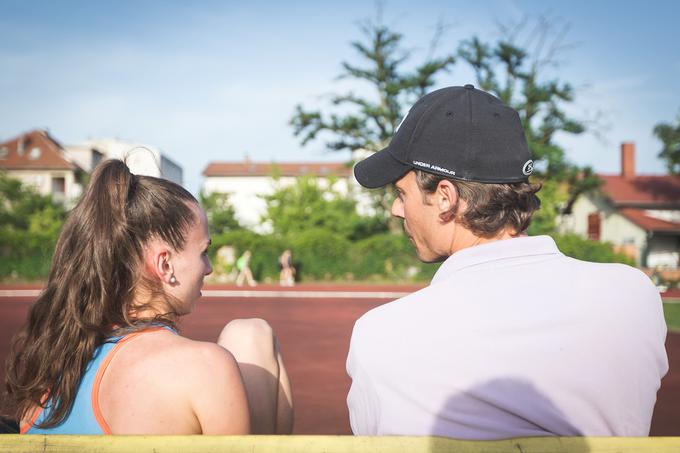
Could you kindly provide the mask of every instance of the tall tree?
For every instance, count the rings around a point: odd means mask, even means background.
[[[596,189],[601,184],[591,167],[580,167],[568,161],[564,149],[555,142],[557,133],[580,134],[586,130],[586,122],[569,116],[565,111],[564,106],[574,101],[574,89],[571,84],[546,76],[547,69],[558,66],[557,56],[566,48],[563,42],[568,26],[558,30],[546,19],[540,17],[531,28],[526,19],[510,26],[501,27],[502,38],[493,43],[485,42],[475,36],[459,44],[457,55],[473,69],[479,87],[494,94],[519,112],[535,163],[535,178],[541,181],[544,187],[541,194],[542,208],[537,214],[532,229],[533,233],[546,233],[554,230],[556,217],[559,213],[570,213],[573,203],[580,194]],[[520,46],[516,41],[525,37],[524,45]]]
[[[547,69],[558,64],[557,56],[565,49],[563,39],[568,27],[556,31],[550,21],[540,18],[531,29],[525,20],[511,26],[501,27],[502,38],[494,42],[486,42],[475,36],[458,44],[454,54],[438,58],[433,56],[442,36],[443,26],[438,26],[425,62],[409,71],[406,64],[410,54],[402,48],[403,36],[383,25],[379,13],[377,21],[364,22],[361,31],[365,40],[351,43],[367,66],[361,67],[343,61],[343,77],[367,82],[374,90],[374,98],[368,99],[351,94],[332,96],[332,104],[339,107],[351,107],[338,113],[325,114],[319,111],[307,111],[298,105],[291,121],[295,134],[300,137],[303,145],[325,133],[331,137],[327,143],[329,150],[362,149],[375,152],[387,145],[406,109],[435,85],[436,77],[449,70],[456,61],[466,63],[474,72],[477,86],[494,94],[520,112],[529,145],[536,162],[536,178],[545,186],[542,195],[543,209],[536,214],[532,233],[553,232],[558,213],[569,212],[578,195],[599,187],[599,180],[590,167],[577,167],[566,159],[565,151],[554,140],[558,133],[580,134],[585,131],[587,123],[568,116],[564,107],[574,101],[574,88],[568,83],[546,76]],[[388,213],[392,195],[383,190],[378,197],[378,205]],[[526,39],[522,46],[516,43],[521,37]]]
[[[668,173],[676,175],[680,173],[680,114],[676,119],[676,123],[675,125],[668,123],[660,123],[655,126],[653,131],[656,136],[662,143],[663,147],[658,156],[664,160]]]
[[[361,96],[352,92],[332,96],[330,100],[333,108],[328,114],[317,110],[307,110],[298,104],[290,123],[303,145],[324,135],[329,137],[326,145],[329,150],[365,150],[373,152],[380,150],[388,144],[407,108],[428,91],[434,84],[436,75],[450,68],[455,62],[454,56],[435,57],[434,53],[444,26],[438,25],[430,45],[430,49],[424,61],[412,69],[407,66],[412,54],[402,46],[403,35],[390,29],[382,22],[381,13],[379,9],[376,19],[364,21],[359,27],[364,40],[350,42],[360,58],[358,63],[341,62],[343,70],[339,78],[358,80],[369,86],[372,92],[371,96]],[[384,190],[376,192],[376,207],[381,214],[388,214],[391,203],[391,194]]]

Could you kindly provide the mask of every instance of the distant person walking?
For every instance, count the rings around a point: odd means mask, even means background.
[[[286,286],[290,287],[294,286],[295,282],[295,269],[292,264],[292,252],[289,250],[285,250],[279,258],[280,276],[280,286]]]
[[[243,286],[244,280],[247,282],[248,286],[254,287],[258,284],[254,279],[249,264],[252,254],[250,250],[246,250],[238,259],[236,263],[236,266],[239,273],[236,280],[236,286]]]

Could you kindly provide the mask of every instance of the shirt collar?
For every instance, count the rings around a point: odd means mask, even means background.
[[[515,238],[500,240],[471,247],[458,251],[445,260],[435,274],[431,282],[434,283],[448,276],[452,273],[468,267],[509,258],[545,255],[562,255],[551,236],[537,236],[531,237],[525,236]]]

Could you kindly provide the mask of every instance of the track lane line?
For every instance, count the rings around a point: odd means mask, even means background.
[[[368,291],[300,291],[252,290],[202,290],[202,298],[206,299],[223,298],[283,298],[306,299],[327,299],[331,298],[340,299],[396,299],[410,294],[410,292]],[[0,298],[33,297],[37,297],[42,291],[37,289],[23,290],[18,289],[16,290],[0,290]]]

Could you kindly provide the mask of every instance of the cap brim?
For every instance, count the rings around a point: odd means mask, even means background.
[[[388,147],[355,164],[354,175],[358,182],[364,187],[372,189],[385,186],[398,180],[409,171],[411,167],[395,159],[389,151]]]

